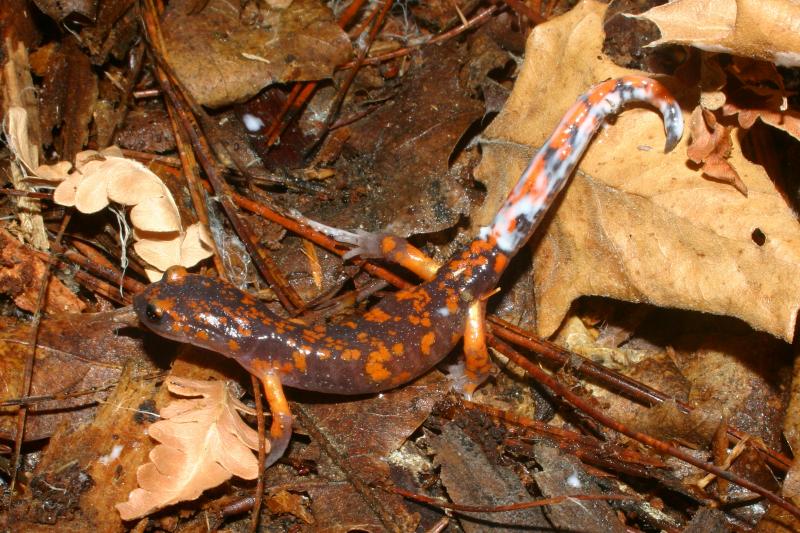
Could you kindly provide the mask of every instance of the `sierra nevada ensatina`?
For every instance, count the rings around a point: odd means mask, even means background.
[[[547,207],[562,189],[604,119],[630,101],[642,101],[657,107],[663,116],[666,134],[666,152],[674,148],[682,134],[683,124],[680,106],[661,84],[647,77],[631,76],[596,84],[570,108],[550,138],[530,162],[492,222],[473,241],[440,268],[403,240],[386,235],[361,236],[359,251],[370,251],[409,268],[427,280],[415,287],[388,295],[363,315],[336,323],[311,325],[278,316],[252,296],[228,284],[175,267],[169,270],[162,281],[152,284],[135,298],[134,306],[142,323],[163,337],[209,349],[234,359],[262,381],[273,418],[270,430],[270,450],[266,464],[271,464],[283,454],[290,438],[292,418],[281,386],[345,395],[372,393],[393,388],[420,376],[444,358],[463,337],[465,357],[464,392],[470,394],[486,377],[491,367],[484,339],[484,302],[512,258],[533,234]]]

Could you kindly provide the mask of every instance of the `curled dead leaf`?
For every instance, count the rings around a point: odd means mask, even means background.
[[[701,166],[704,175],[721,182],[730,184],[745,196],[747,195],[747,188],[738,173],[728,161],[732,149],[731,132],[732,128],[724,126],[718,122],[714,114],[698,105],[693,112],[690,121],[690,143],[687,149],[687,154],[692,161]]]
[[[800,4],[791,0],[678,0],[651,9],[637,17],[649,20],[657,25],[663,36],[649,46],[654,46],[666,43],[686,44],[709,52],[725,52],[740,56],[770,61],[782,66],[791,67],[800,66],[800,38],[795,21],[800,20]]]
[[[258,474],[258,463],[251,450],[258,450],[258,434],[242,420],[237,411],[252,412],[231,394],[225,381],[208,382],[175,377],[171,377],[166,382],[168,389],[175,394],[201,398],[177,400],[166,406],[161,413],[161,420],[151,425],[148,430],[151,437],[160,442],[150,453],[150,462],[137,469],[138,488],[130,492],[128,501],[115,505],[122,519],[131,520],[142,517],[168,505],[198,498],[203,491],[217,486],[235,475],[244,479],[254,479]]]
[[[737,169],[749,192],[746,198],[727,185],[710,182],[685,163],[688,135],[669,155],[658,152],[664,141],[659,116],[650,110],[628,109],[598,134],[544,229],[534,254],[534,276],[538,334],[547,338],[558,328],[574,299],[586,294],[738,317],[758,329],[791,341],[800,304],[800,224],[764,170],[743,157],[737,137],[733,136],[729,163]],[[488,186],[486,200],[473,223],[487,225],[528,162],[531,152],[541,145],[576,97],[597,81],[631,73],[611,63],[602,53],[602,22],[606,5],[586,0],[571,11],[534,28],[528,41],[526,60],[505,107],[484,134],[483,157],[475,175]]]
[[[179,265],[190,267],[213,254],[213,249],[210,236],[201,224],[197,223],[189,227],[186,232],[153,232],[135,231],[135,238],[134,249],[144,260],[155,268],[146,270],[149,279],[156,282],[170,266]]]
[[[786,91],[773,90],[769,88],[750,86],[745,86],[735,91],[722,107],[723,115],[728,116],[735,116],[740,126],[744,129],[749,129],[759,119],[766,124],[775,128],[779,129],[800,140],[800,112],[793,110],[787,109],[787,95]]]

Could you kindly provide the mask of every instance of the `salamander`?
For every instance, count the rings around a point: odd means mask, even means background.
[[[343,395],[373,393],[397,387],[428,371],[452,351],[463,337],[465,364],[463,393],[470,394],[490,372],[490,361],[485,342],[484,317],[485,298],[493,291],[512,258],[535,231],[552,199],[560,192],[603,121],[630,101],[642,101],[660,110],[666,134],[666,151],[670,151],[682,137],[683,121],[679,105],[660,83],[642,76],[628,76],[598,84],[589,90],[568,110],[554,132],[530,162],[489,226],[482,228],[475,239],[440,267],[402,239],[387,235],[359,234],[356,253],[381,256],[411,269],[426,281],[412,288],[389,294],[361,316],[334,323],[310,324],[278,316],[252,296],[224,282],[190,273],[179,267],[169,269],[163,280],[152,284],[134,298],[134,307],[141,322],[149,329],[166,338],[203,347],[233,359],[261,380],[272,414],[268,466],[284,453],[291,434],[291,415],[282,386]]]

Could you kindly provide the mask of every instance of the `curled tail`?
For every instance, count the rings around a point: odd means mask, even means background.
[[[648,103],[659,109],[662,115],[667,139],[665,148],[667,152],[674,148],[682,136],[683,122],[681,110],[676,101],[663,85],[652,79],[641,76],[627,76],[600,83],[581,96],[567,113],[546,143],[532,159],[492,223],[481,232],[480,238],[494,241],[505,254],[514,255],[533,233],[551,199],[560,192],[595,134],[607,116],[615,114],[628,102],[637,101]]]

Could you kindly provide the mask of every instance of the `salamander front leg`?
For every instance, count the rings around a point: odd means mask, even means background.
[[[271,411],[272,419],[270,430],[270,448],[265,463],[265,467],[271,466],[283,455],[289,443],[292,432],[292,416],[278,375],[273,371],[261,373],[259,377],[263,385],[266,397]]]
[[[491,363],[486,343],[485,308],[487,303],[483,298],[470,305],[468,312],[463,340],[465,359],[464,379],[461,385],[461,393],[469,400],[474,392],[486,379],[489,375],[491,370]]]

